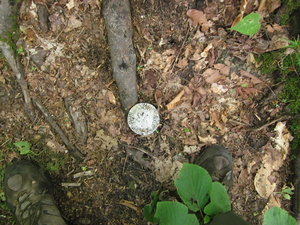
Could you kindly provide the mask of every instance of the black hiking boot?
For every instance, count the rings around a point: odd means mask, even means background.
[[[19,161],[8,166],[5,172],[4,187],[7,205],[17,220],[17,224],[24,225],[66,225],[66,224],[54,202],[54,200],[50,192],[50,184],[42,171],[38,166],[31,162],[25,161]]]
[[[205,150],[201,151],[199,155],[197,156],[194,163],[206,169],[211,176],[213,181],[217,181],[224,184],[226,186],[227,190],[232,186],[233,182],[233,161],[232,156],[229,151],[225,148],[219,145],[214,145],[207,147]]]

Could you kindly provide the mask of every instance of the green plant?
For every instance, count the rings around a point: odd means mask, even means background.
[[[266,211],[264,215],[263,224],[264,225],[297,225],[297,223],[295,219],[292,216],[288,215],[287,211],[284,210],[278,207],[272,207],[272,208]]]
[[[289,45],[282,48],[276,51],[269,52],[265,53],[258,57],[256,57],[257,62],[261,63],[260,69],[263,73],[268,75],[270,74],[279,75],[277,77],[279,82],[286,82],[283,90],[278,97],[280,101],[287,104],[291,114],[296,115],[300,113],[300,88],[300,78],[299,74],[300,68],[300,39],[299,37],[294,40],[283,39],[289,42]],[[295,154],[300,146],[300,118],[298,117],[289,122],[290,130],[294,138],[291,143],[292,150]],[[289,48],[293,50],[288,52],[290,53],[285,53],[285,48]]]
[[[19,54],[23,54],[24,52],[25,51],[23,47],[21,47],[17,49],[17,53]]]
[[[284,13],[281,16],[281,25],[286,25],[289,20],[291,19],[290,17],[295,10],[299,7],[300,7],[300,3],[299,0],[281,0],[282,5],[286,6],[285,7]]]
[[[282,197],[288,200],[291,200],[291,195],[295,194],[294,193],[293,190],[294,192],[294,187],[289,187],[285,185],[280,192],[274,192],[281,195],[282,195]]]
[[[260,29],[261,27],[260,19],[260,15],[257,13],[252,13],[246,16],[233,27],[228,29],[237,31],[240,33],[251,36],[252,35],[256,34]]]
[[[31,149],[31,144],[29,142],[25,141],[21,141],[17,142],[13,143],[13,144],[19,151],[21,155],[29,155],[31,154],[35,155],[35,154]]]
[[[149,221],[155,223],[159,222],[161,225],[165,224],[180,225],[184,224],[187,225],[194,225],[199,224],[199,219],[201,224],[207,223],[215,216],[222,213],[229,212],[231,209],[230,201],[228,195],[224,186],[218,182],[213,182],[207,171],[203,168],[197,165],[184,163],[177,179],[174,181],[178,194],[183,202],[184,203],[168,201],[163,201],[159,202],[159,194],[153,195],[153,200],[149,205],[145,206],[144,211],[145,218]],[[188,210],[200,214],[200,218],[196,218],[196,214],[189,214]]]
[[[183,202],[167,201],[160,201],[162,192],[157,191],[152,193],[151,196],[153,198],[152,202],[144,207],[144,216],[149,222],[158,223],[161,225],[194,225],[205,224],[211,221],[214,216],[231,211],[231,206],[229,198],[225,188],[220,182],[212,182],[211,177],[205,169],[197,165],[184,163],[177,179],[174,181],[178,194]],[[263,225],[295,225],[297,224],[296,220],[292,217],[284,210],[278,207],[274,207],[266,211],[263,221]],[[285,186],[282,192],[292,194],[292,189]],[[195,212],[190,214],[189,211]]]

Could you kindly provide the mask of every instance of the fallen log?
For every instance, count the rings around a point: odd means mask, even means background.
[[[133,46],[132,39],[132,28],[130,8],[130,4],[129,0],[104,0],[103,5],[103,13],[107,32],[113,71],[113,76],[118,86],[121,103],[125,110],[128,110],[132,106],[137,103],[137,93],[136,70],[136,57]]]

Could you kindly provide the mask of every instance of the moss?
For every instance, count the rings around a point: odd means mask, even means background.
[[[287,25],[287,24],[292,17],[291,16],[296,9],[298,9],[299,6],[300,8],[300,1],[298,0],[282,0],[281,3],[285,6],[285,10],[283,14],[281,16],[281,25]],[[298,20],[297,22],[299,22]]]
[[[257,62],[262,63],[260,68],[261,72],[267,75],[277,75],[278,82],[284,82],[285,86],[282,92],[278,96],[281,101],[287,103],[289,109],[291,114],[295,115],[300,113],[300,77],[298,71],[300,71],[300,38],[293,41],[289,40],[290,45],[287,47],[294,49],[294,53],[289,55],[284,55],[285,48],[275,51],[265,53],[261,55],[256,58]],[[291,132],[294,138],[291,144],[293,152],[297,152],[300,147],[300,118],[288,122],[289,123]]]
[[[281,49],[281,50],[263,53],[262,55],[256,57],[256,61],[263,64],[260,66],[260,70],[263,74],[267,75],[276,74],[286,77],[291,71],[295,70],[294,68],[295,60],[294,58],[290,56],[286,56],[284,53],[285,49]]]
[[[300,100],[299,102],[300,96],[300,88],[299,90],[300,84],[300,78],[298,75],[297,77],[293,77],[286,79],[286,84],[283,91],[280,96],[283,101],[288,103],[289,104],[289,108],[291,111],[291,113],[296,114],[300,113]]]

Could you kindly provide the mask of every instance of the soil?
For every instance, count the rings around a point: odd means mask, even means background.
[[[2,172],[8,163],[18,159],[34,159],[48,172],[53,185],[54,195],[62,214],[70,224],[147,224],[143,216],[143,207],[151,202],[150,193],[159,189],[170,190],[170,196],[176,199],[172,179],[184,161],[193,163],[194,158],[205,146],[218,143],[229,149],[234,158],[234,184],[229,193],[234,211],[252,224],[262,224],[263,212],[272,205],[278,205],[290,211],[291,203],[278,194],[286,185],[290,185],[289,148],[290,135],[281,116],[285,109],[285,104],[279,101],[275,95],[281,86],[271,74],[265,75],[261,73],[254,56],[287,45],[277,37],[289,37],[286,28],[279,25],[272,15],[278,11],[275,3],[270,7],[256,5],[256,1],[249,1],[244,13],[248,14],[259,10],[262,15],[262,30],[251,38],[228,29],[241,12],[238,0],[197,2],[187,0],[131,1],[131,10],[134,33],[133,41],[137,56],[137,70],[139,102],[149,102],[159,109],[161,121],[158,131],[148,136],[135,135],[129,128],[118,95],[118,90],[112,76],[109,49],[101,6],[101,0],[62,0],[54,2],[46,1],[50,20],[38,20],[36,4],[28,2],[21,9],[19,23],[23,30],[18,45],[26,49],[20,53],[25,68],[31,96],[40,100],[74,145],[84,154],[84,160],[80,162],[67,150],[60,137],[51,127],[37,108],[34,123],[26,116],[21,90],[4,58],[0,58],[0,147],[0,165]],[[71,97],[74,110],[81,113],[88,129],[78,130],[65,101]],[[31,143],[32,154],[23,155],[11,144],[22,140]],[[12,224],[13,219],[7,210],[1,209],[1,224]],[[186,15],[189,9],[203,10],[206,19],[202,16],[191,19]],[[280,141],[285,144],[280,148],[281,154],[275,153]]]

